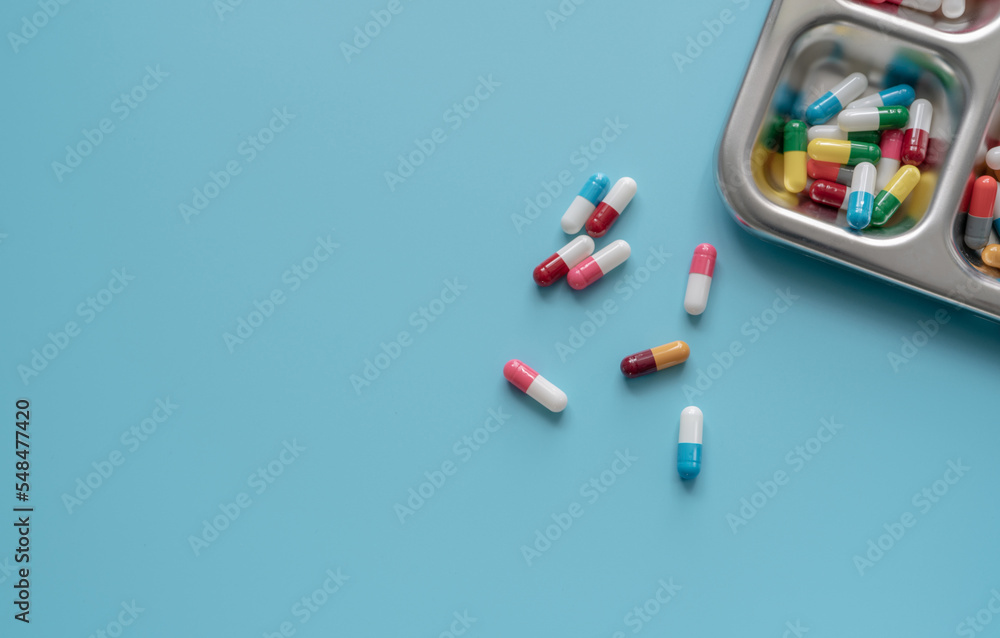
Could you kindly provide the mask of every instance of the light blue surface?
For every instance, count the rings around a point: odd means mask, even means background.
[[[298,636],[575,636],[790,636],[791,627],[809,627],[809,636],[950,635],[1000,587],[997,325],[752,238],[723,211],[713,179],[714,147],[768,8],[766,2],[636,3],[587,2],[551,26],[559,2],[438,3],[366,3],[242,3],[220,17],[211,1],[68,3],[24,44],[0,55],[6,93],[0,263],[3,270],[3,388],[0,599],[14,600],[14,402],[31,401],[31,625],[25,629],[5,602],[2,635],[89,636],[139,614],[122,636],[274,636],[284,624]],[[567,241],[558,218],[594,171],[637,179],[639,194],[601,244],[627,238],[634,254],[625,265],[584,292],[534,286],[530,271]],[[552,416],[502,379],[502,365],[519,357],[568,392],[569,408]],[[677,417],[692,402],[705,412],[704,463],[698,480],[682,483],[676,472]],[[693,320],[681,308],[692,250],[703,241],[720,253],[707,312]],[[622,356],[677,339],[688,341],[693,354],[685,365],[630,381],[617,370]],[[106,119],[100,143],[59,181],[52,166]],[[40,5],[16,0],[0,8],[2,30],[18,31]],[[343,48],[373,16],[392,19],[348,63]],[[50,342],[65,346],[26,386],[17,370]],[[854,559],[890,533],[883,556],[860,575]],[[190,541],[218,516],[228,526],[196,553]],[[65,501],[88,479],[101,485],[69,512]],[[131,108],[120,96],[146,81],[145,100]],[[937,481],[945,494],[934,503],[919,492]],[[528,199],[541,213],[521,221]],[[315,612],[300,601],[319,590]]]

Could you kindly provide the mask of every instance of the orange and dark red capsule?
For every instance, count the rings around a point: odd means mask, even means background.
[[[622,372],[626,377],[633,378],[659,371],[682,363],[688,359],[690,352],[689,345],[682,341],[676,341],[631,355],[623,359],[620,366]]]

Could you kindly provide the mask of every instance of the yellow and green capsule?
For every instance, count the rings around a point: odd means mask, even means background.
[[[896,212],[902,203],[911,193],[919,182],[921,177],[919,169],[911,165],[905,165],[899,169],[881,192],[875,198],[871,223],[875,226],[883,226]]]
[[[785,124],[783,145],[784,151],[784,185],[787,191],[794,193],[799,193],[805,189],[807,181],[807,148],[810,144],[808,140],[806,123],[800,120],[791,120]]]
[[[871,143],[826,139],[813,139],[808,145],[808,155],[815,160],[853,166],[863,162],[877,164],[881,157],[881,152],[879,146]]]

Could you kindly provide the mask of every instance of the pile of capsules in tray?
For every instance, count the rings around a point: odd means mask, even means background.
[[[868,87],[868,79],[863,73],[852,73],[805,109],[805,120],[791,119],[783,125],[784,187],[791,194],[807,191],[811,201],[843,211],[847,225],[856,230],[885,226],[921,182],[921,166],[930,160],[928,150],[933,109],[929,100],[917,99],[913,87],[902,83],[861,98]],[[1000,268],[1000,203],[996,178],[986,175],[971,183],[961,208],[968,211],[964,232],[964,242],[969,249],[980,253],[984,264]],[[1000,170],[1000,146],[994,146],[987,154],[987,167]]]
[[[909,85],[893,86],[863,98],[868,85],[868,78],[862,73],[852,73],[810,105],[805,112],[805,121],[793,119],[783,124],[784,188],[792,194],[807,191],[814,202],[846,211],[846,223],[856,230],[886,225],[921,180],[920,165],[926,160],[933,109],[931,103],[924,99],[915,99],[915,90]],[[826,124],[835,119],[836,124]]]
[[[597,173],[590,177],[562,217],[561,227],[568,234],[576,234],[585,228],[587,233],[576,237],[535,268],[533,275],[536,283],[543,287],[551,286],[565,276],[570,287],[579,291],[594,283],[625,262],[631,254],[631,248],[625,240],[615,240],[596,253],[594,239],[605,235],[636,194],[637,186],[633,178],[623,177],[609,190],[610,180],[605,174]],[[520,360],[512,359],[505,364],[503,374],[507,381],[552,412],[562,412],[569,402],[566,393]],[[683,479],[694,478],[700,472],[703,423],[703,414],[697,406],[689,406],[681,412],[678,446],[678,472]],[[717,255],[715,248],[710,244],[700,244],[695,250],[690,270],[684,303],[685,310],[692,315],[700,315],[706,308]],[[621,361],[620,368],[625,377],[633,378],[659,371],[682,363],[688,359],[690,352],[688,344],[683,341],[676,341],[628,356]]]

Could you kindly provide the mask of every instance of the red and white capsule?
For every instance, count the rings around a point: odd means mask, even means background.
[[[507,362],[504,367],[503,373],[506,380],[552,412],[561,412],[567,406],[568,400],[567,396],[564,392],[524,363],[516,359]]]
[[[883,132],[880,139],[881,158],[876,166],[876,178],[875,191],[880,193],[899,169],[904,134],[903,130],[891,129]]]
[[[546,287],[551,285],[568,273],[571,269],[593,253],[595,246],[593,239],[586,235],[582,235],[575,238],[534,269],[533,276],[535,281],[539,286]]]
[[[909,165],[919,165],[923,163],[927,155],[931,123],[933,115],[933,107],[929,101],[921,98],[914,101],[909,110],[910,116],[904,132],[900,157],[902,162]]]
[[[586,223],[586,229],[588,234],[593,237],[598,238],[606,234],[612,225],[625,209],[637,192],[637,184],[632,178],[623,177],[613,186],[607,195],[590,216]]]
[[[696,316],[701,314],[706,310],[717,254],[717,250],[710,244],[704,243],[696,246],[690,269],[684,303],[684,308],[688,314]]]
[[[578,265],[570,270],[567,276],[567,280],[570,286],[577,290],[583,289],[600,279],[609,272],[623,263],[629,258],[631,251],[629,244],[623,240],[616,240],[593,255],[585,259]]]

